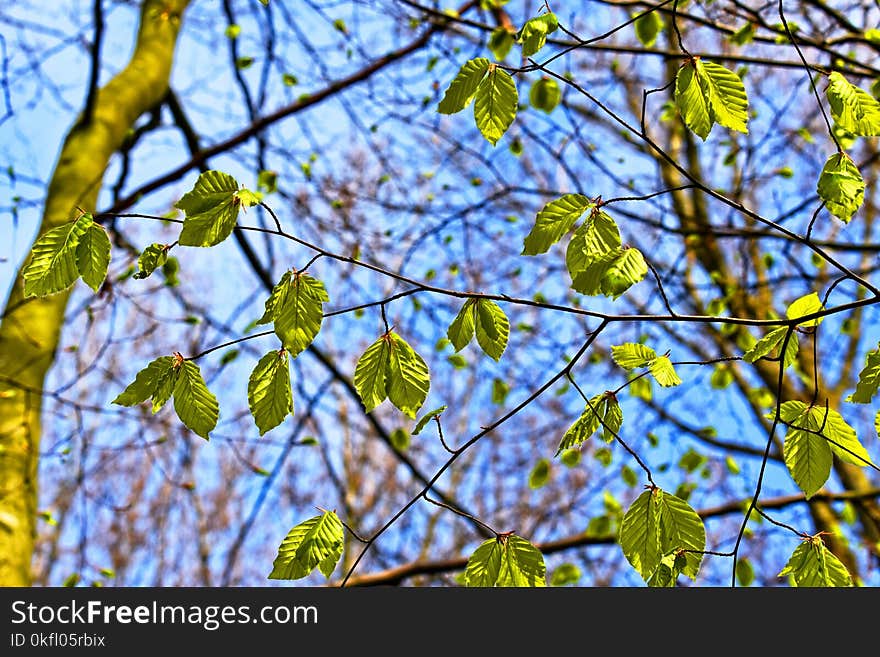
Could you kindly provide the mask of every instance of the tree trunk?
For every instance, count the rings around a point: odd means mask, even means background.
[[[53,363],[70,290],[40,299],[23,299],[23,281],[19,270],[0,325],[0,586],[26,586],[31,584],[31,562],[36,532],[37,496],[37,475],[41,428],[42,390],[46,373]],[[48,189],[40,230],[41,234],[75,218],[77,207],[94,212],[103,175],[111,157],[120,147],[139,116],[155,107],[166,94],[181,18],[189,0],[143,0],[135,50],[127,67],[97,93],[91,116],[82,116],[66,137]]]

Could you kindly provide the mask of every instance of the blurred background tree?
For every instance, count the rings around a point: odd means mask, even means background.
[[[0,330],[0,577],[3,584],[262,585],[287,529],[321,508],[334,509],[350,529],[335,583],[350,573],[366,539],[377,535],[348,583],[456,584],[472,550],[495,531],[515,531],[543,549],[551,584],[632,585],[641,582],[616,544],[621,516],[650,481],[688,501],[706,521],[708,551],[737,554],[737,584],[773,585],[801,537],[818,533],[858,582],[877,585],[880,548],[877,469],[837,461],[824,490],[806,502],[782,461],[783,427],[771,433],[777,400],[813,402],[841,412],[876,461],[878,450],[871,406],[845,403],[879,338],[870,282],[876,268],[877,143],[826,123],[825,88],[831,70],[868,90],[876,79],[878,10],[872,2],[763,4],[732,2],[466,2],[457,7],[409,0],[171,2],[69,2],[46,7],[25,1],[1,8],[5,236],[0,277],[10,291]],[[243,215],[233,237],[210,251],[177,246],[153,277],[134,279],[139,253],[151,243],[174,244],[179,233],[177,201],[207,169],[220,169],[261,194],[286,231],[326,251],[392,272],[396,277],[324,256],[308,266],[330,293],[321,335],[291,366],[295,415],[261,438],[247,407],[247,379],[258,358],[278,343],[271,335],[235,342],[256,332],[265,299],[285,270],[311,264],[315,251],[270,234],[276,223],[261,205]],[[606,201],[624,242],[644,252],[651,273],[615,301],[573,292],[560,247],[541,257],[522,256],[523,242],[544,204],[570,192]],[[82,211],[95,212],[114,244],[110,273],[98,295],[79,283],[70,294],[22,300],[20,272],[36,236]],[[445,413],[414,436],[414,422],[386,404],[367,414],[351,380],[359,356],[385,329],[384,320],[417,349],[431,368],[431,389],[422,411],[446,405]],[[198,361],[222,411],[209,443],[184,428],[170,410],[113,407],[110,402],[149,360],[176,351],[192,356],[229,342]],[[686,128],[672,98],[675,75],[692,54],[737,71],[749,92],[748,134],[715,127],[705,143]],[[467,117],[436,113],[444,91],[464,62],[477,56],[499,61],[513,73],[521,105],[515,122],[493,148]],[[740,360],[766,331],[748,323],[783,318],[789,303],[811,292],[840,310],[812,330],[801,329],[799,355],[780,383],[778,359]],[[496,295],[510,320],[510,341],[498,363],[473,344],[456,353],[446,333],[463,300],[435,290]],[[848,225],[831,216],[815,192],[819,172],[840,145],[855,159],[865,182],[864,202]],[[594,437],[554,457],[563,435],[584,410],[585,399],[615,389],[625,417],[616,442]],[[624,372],[611,359],[611,346],[643,341],[675,362],[682,385],[666,388]],[[521,25],[551,8],[560,25],[530,62],[513,41]],[[734,559],[707,555],[696,584],[730,584]],[[456,450],[515,409],[516,414],[472,443],[438,479],[427,500],[420,493]],[[744,322],[683,321],[692,316],[739,318]],[[754,496],[761,511],[743,517]]]

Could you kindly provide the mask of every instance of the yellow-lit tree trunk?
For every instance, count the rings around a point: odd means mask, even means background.
[[[31,584],[31,564],[36,528],[37,500],[37,474],[41,427],[42,390],[46,373],[53,363],[70,291],[39,299],[23,299],[23,282],[19,270],[0,325],[0,586],[26,586]],[[143,0],[135,50],[127,67],[97,93],[91,116],[82,116],[66,137],[48,189],[40,230],[40,234],[71,220],[79,207],[87,211],[94,211],[103,175],[111,157],[122,145],[126,135],[139,116],[155,107],[167,92],[174,51],[183,13],[190,0]]]

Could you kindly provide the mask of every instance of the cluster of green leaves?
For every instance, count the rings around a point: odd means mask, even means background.
[[[483,56],[466,61],[449,85],[436,111],[443,114],[454,114],[464,110],[473,100],[475,124],[485,138],[494,146],[507,131],[516,117],[519,99],[516,85],[509,73]],[[543,48],[549,35],[558,29],[558,21],[554,13],[546,13],[528,20],[515,35],[506,26],[500,26],[490,34],[488,46],[494,57],[500,61],[507,57],[514,43],[520,43],[523,57],[531,57]],[[557,106],[561,98],[561,92],[556,81],[546,77],[533,84],[529,95],[532,106],[548,113]]]
[[[809,499],[825,484],[829,476],[834,456],[845,462],[860,466],[873,465],[869,454],[858,439],[856,432],[843,418],[840,413],[832,409],[792,400],[781,403],[780,418],[788,427],[784,444],[784,461],[793,479]]]
[[[686,125],[705,142],[715,122],[737,132],[748,133],[748,100],[743,82],[737,74],[716,63],[705,61],[698,57],[692,57],[680,67],[676,77],[674,97],[677,106]]]
[[[454,114],[464,109],[474,100],[474,115],[476,126],[487,140],[494,146],[511,125],[517,113],[518,97],[516,86],[511,76],[505,71],[485,58],[475,58],[465,63],[447,89],[443,98],[438,106],[438,112],[445,114]]]
[[[401,337],[392,331],[388,331],[371,344],[358,360],[354,375],[354,385],[364,405],[366,411],[370,412],[386,399],[413,420],[426,399],[430,385],[429,369],[421,356]]]
[[[806,538],[795,550],[786,565],[778,575],[779,577],[788,576],[790,584],[795,587],[849,587],[853,585],[852,578],[846,568],[834,554],[827,549],[818,535]]]
[[[209,439],[209,434],[216,426],[219,415],[219,406],[216,398],[209,390],[201,374],[200,369],[194,362],[184,359],[179,353],[172,356],[162,356],[152,361],[136,375],[135,380],[111,402],[123,406],[134,406],[150,399],[152,400],[152,413],[158,412],[172,396],[175,412],[186,427],[205,439]]]
[[[174,206],[186,213],[179,241],[182,246],[209,247],[218,244],[227,238],[235,228],[240,210],[258,204],[261,198],[259,194],[241,187],[231,175],[215,170],[210,170],[200,174],[192,190],[183,196]]]
[[[96,223],[90,213],[82,213],[77,219],[47,231],[37,240],[32,248],[30,261],[22,272],[25,297],[43,297],[68,289],[79,277],[97,293],[105,279],[110,261],[111,243],[103,227]]]
[[[500,359],[507,345],[509,334],[509,321],[501,307],[491,300],[475,298],[468,298],[447,330],[447,336],[452,343],[456,352],[460,351],[471,342],[475,334],[478,344],[484,353],[497,361]]]
[[[293,527],[283,540],[278,550],[269,579],[279,579],[292,580],[304,578],[313,572],[316,568],[329,580],[342,554],[344,546],[343,525],[335,512],[326,511],[319,515],[311,518]]]
[[[514,534],[502,534],[481,544],[469,558],[464,574],[464,584],[469,587],[546,587],[545,564],[542,553],[527,540]]]
[[[668,355],[658,356],[652,348],[640,343],[625,343],[621,345],[612,346],[612,358],[616,364],[626,370],[647,367],[649,372],[660,386],[667,387],[677,386],[682,383]]]
[[[880,136],[880,103],[872,95],[850,82],[840,73],[832,72],[828,77],[826,93],[832,116],[837,126],[856,137],[871,137]],[[865,182],[857,166],[845,152],[839,151],[828,158],[823,167],[817,185],[817,192],[831,214],[848,223],[864,201]]]
[[[544,253],[570,231],[586,211],[590,209],[590,215],[574,232],[569,241],[566,253],[566,265],[572,280],[571,286],[575,291],[592,296],[601,294],[615,299],[636,283],[643,280],[648,270],[647,264],[641,252],[637,248],[623,246],[616,222],[606,213],[598,208],[594,201],[580,194],[567,194],[546,204],[536,217],[535,225],[524,239],[523,255],[536,255]]]
[[[620,526],[619,541],[625,556],[629,562],[650,586],[673,587],[680,573],[695,580],[701,563],[706,540],[704,524],[698,514],[685,501],[674,495],[655,487],[650,487],[635,500],[624,515]]]

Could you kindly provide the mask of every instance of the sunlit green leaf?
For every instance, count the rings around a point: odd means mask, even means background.
[[[478,58],[467,61],[461,68],[447,89],[438,107],[438,113],[449,114],[456,113],[464,109],[471,101],[490,66],[489,60],[485,58]]]
[[[839,153],[831,156],[826,162],[823,168],[817,184],[817,193],[831,213],[846,223],[850,221],[853,215],[862,204],[864,199],[865,183],[858,168],[846,153]]]
[[[697,69],[694,63],[687,63],[679,69],[676,77],[675,92],[675,102],[686,125],[703,140],[707,139],[713,124],[713,117],[706,97],[698,79]]]
[[[358,361],[356,367],[354,375],[354,385],[368,413],[384,401],[387,397],[386,382],[386,371],[389,360],[390,350],[390,340],[384,335],[367,348]]]
[[[535,225],[526,237],[524,241],[523,255],[537,255],[545,252],[568,232],[587,209],[593,206],[593,202],[585,196],[578,194],[567,194],[546,204],[537,215]]]
[[[240,207],[236,194],[240,186],[233,177],[219,171],[211,170],[201,174],[192,190],[183,196],[174,206],[185,212],[185,217],[179,241],[182,246],[210,247],[223,241],[231,234],[236,224]]]
[[[465,572],[467,587],[546,587],[545,565],[542,553],[524,539],[515,535],[506,535],[490,539],[481,544],[468,560]]]
[[[788,319],[794,319],[821,311],[824,307],[816,292],[812,292],[799,298],[790,304],[785,312]],[[816,326],[823,321],[822,317],[810,320],[799,323],[798,326],[809,327]]]
[[[559,455],[562,451],[583,443],[601,426],[603,427],[603,436],[606,441],[613,440],[614,434],[619,433],[623,420],[622,411],[616,398],[612,393],[605,392],[592,397],[585,406],[585,410],[575,423],[571,425],[564,435],[555,454]]]
[[[627,370],[637,368],[645,367],[658,357],[656,352],[651,348],[646,345],[638,343],[626,343],[611,347],[612,354],[612,358],[617,365]]]
[[[672,363],[667,356],[659,356],[650,363],[649,370],[654,377],[658,384],[664,387],[677,386],[683,382],[678,376]]]
[[[307,576],[317,568],[329,579],[342,554],[344,545],[343,526],[337,515],[333,512],[326,511],[320,515],[313,517],[293,527],[284,539],[279,547],[269,579],[299,579]]]
[[[145,248],[138,258],[138,271],[132,276],[136,279],[144,279],[150,276],[155,270],[163,265],[167,261],[168,253],[168,249],[166,245],[158,243],[154,243]]]
[[[621,240],[618,228],[614,220],[608,215],[601,211],[593,211],[588,218],[573,234],[566,251],[566,264],[572,279],[596,260],[612,252],[619,253],[621,246]]]
[[[853,403],[866,404],[870,403],[880,387],[880,344],[878,347],[872,350],[867,353],[864,367],[860,372],[856,390],[845,400]]]
[[[697,58],[696,65],[700,83],[706,98],[714,121],[719,124],[730,129],[744,133],[748,133],[747,125],[748,119],[748,101],[744,85],[740,77],[733,72],[716,63]]]
[[[489,68],[488,73],[476,90],[474,105],[474,115],[477,127],[486,139],[494,146],[507,130],[512,123],[517,113],[518,97],[516,86],[511,76],[507,72],[492,64]]]
[[[158,388],[162,378],[174,368],[174,358],[170,356],[162,356],[152,361],[144,368],[138,372],[134,381],[126,387],[126,389],[115,398],[112,403],[125,406],[134,406],[152,397]]]
[[[412,435],[418,435],[433,418],[440,416],[447,408],[446,404],[423,415],[417,422],[412,432]]]
[[[71,286],[80,275],[77,263],[77,246],[82,238],[93,224],[92,214],[84,213],[76,220],[50,230],[43,234],[35,243],[31,250],[31,260],[22,272],[25,297],[45,296],[59,292]]]
[[[208,439],[210,431],[214,429],[217,423],[219,414],[219,407],[216,397],[209,391],[201,374],[200,369],[193,361],[185,360],[178,367],[178,374],[173,393],[174,407],[176,413],[185,426],[201,437]]]
[[[250,410],[261,435],[281,424],[287,416],[293,414],[294,410],[290,379],[288,354],[285,350],[278,351],[272,350],[260,359],[250,375],[248,387],[248,401]]]
[[[846,568],[833,553],[827,549],[819,536],[815,536],[802,542],[794,551],[785,567],[778,575],[779,577],[790,576],[795,587],[849,587],[853,585],[852,579]]]
[[[400,410],[412,419],[416,419],[416,413],[425,401],[430,385],[430,379],[427,365],[420,355],[416,353],[405,340],[395,333],[389,333],[388,354],[385,374],[388,398]]]
[[[517,41],[522,44],[522,56],[529,57],[535,54],[544,47],[548,35],[553,33],[558,27],[558,22],[554,13],[547,13],[529,20],[522,27],[517,36]]]
[[[509,321],[501,307],[493,301],[486,299],[479,299],[474,306],[474,311],[476,322],[476,331],[477,342],[485,354],[498,361],[506,349],[509,335]]]
[[[103,227],[95,223],[91,223],[80,239],[76,249],[76,256],[77,268],[84,282],[96,292],[99,290],[105,279],[110,261],[111,245],[109,238]]]
[[[859,87],[852,84],[841,74],[835,71],[829,75],[829,84],[826,90],[826,94],[831,110],[832,117],[842,128],[858,136],[880,136],[880,103],[871,95]]]
[[[619,542],[626,558],[636,571],[647,581],[659,564],[661,558],[660,499],[663,495],[663,491],[659,489],[650,489],[643,492],[632,504],[624,515],[620,527]]]

